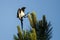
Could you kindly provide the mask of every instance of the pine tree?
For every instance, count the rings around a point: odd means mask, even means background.
[[[42,20],[38,20],[37,22],[36,14],[37,13],[33,12],[29,14],[28,13],[28,17],[31,27],[33,28],[28,32],[26,31],[21,31],[20,26],[17,26],[17,31],[18,29],[17,37],[15,34],[14,36],[14,40],[50,40],[52,36],[52,28],[50,22],[48,23],[46,19],[46,17],[47,16],[43,15]],[[23,32],[23,34],[21,33]]]
[[[14,40],[36,40],[36,34],[35,29],[30,30],[30,32],[24,31],[23,32],[25,34],[22,34],[22,30],[21,32],[20,26],[17,26],[18,31],[17,35],[18,36],[14,35]]]
[[[30,22],[31,27],[35,29],[37,37],[37,40],[51,40],[49,39],[53,36],[51,35],[52,33],[52,28],[51,26],[50,28],[51,24],[47,22],[45,15],[44,14],[42,20],[37,21],[36,15],[35,12],[32,12],[32,13],[28,15],[28,18]]]
[[[14,40],[23,40],[22,33],[21,29],[20,31],[20,26],[17,26],[18,32],[18,34],[17,32],[18,38],[15,34],[14,36]]]
[[[51,33],[52,35],[52,28],[51,26],[50,28],[51,24],[47,22],[45,15],[44,14],[42,20],[39,21],[39,29],[41,30],[38,31],[39,37],[40,40],[50,40],[51,36],[52,37]]]

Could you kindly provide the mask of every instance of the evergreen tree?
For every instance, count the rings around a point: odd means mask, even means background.
[[[24,31],[23,32],[25,34],[22,34],[22,32],[23,31],[21,31],[19,26],[17,26],[18,31],[17,35],[19,36],[14,35],[14,40],[36,40],[36,34],[35,29],[30,30],[30,32]]]
[[[45,15],[44,14],[42,20],[39,21],[39,30],[37,34],[39,35],[39,36],[38,40],[50,40],[51,36],[52,37],[51,33],[52,35],[52,28],[51,26],[50,28],[51,24],[47,22]]]
[[[32,28],[29,32],[25,31],[21,31],[20,26],[17,26],[18,31],[17,35],[18,36],[14,35],[14,40],[50,40],[51,36],[52,37],[51,33],[52,35],[52,28],[50,22],[48,23],[46,19],[46,17],[47,16],[43,15],[42,20],[37,21],[36,15],[35,12],[30,13],[32,14],[28,14],[28,18],[31,26]],[[23,33],[23,34],[22,35],[22,33]]]
[[[50,40],[50,38],[52,37],[51,33],[52,35],[52,28],[51,26],[50,28],[51,24],[47,22],[45,15],[43,15],[42,20],[37,21],[36,15],[35,12],[33,12],[29,15],[28,19],[29,17],[30,24],[33,29],[34,27],[36,32],[37,38],[37,40]]]

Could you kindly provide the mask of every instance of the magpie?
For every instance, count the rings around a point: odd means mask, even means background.
[[[17,19],[18,17],[21,22],[22,30],[23,28],[23,16],[25,19],[25,15],[26,16],[24,12],[25,12],[25,8],[27,7],[22,7],[21,9],[19,8],[17,12]]]

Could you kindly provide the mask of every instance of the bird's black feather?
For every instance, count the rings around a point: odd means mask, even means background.
[[[20,9],[24,12],[26,7],[23,7]]]
[[[17,18],[19,18],[19,12],[21,12],[21,11],[20,7],[17,12]]]

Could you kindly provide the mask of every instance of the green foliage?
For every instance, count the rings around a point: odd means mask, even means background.
[[[50,28],[51,24],[47,22],[46,17],[47,16],[43,15],[42,20],[37,21],[36,14],[35,12],[30,13],[32,14],[28,14],[28,18],[31,26],[32,28],[33,29],[28,32],[26,31],[21,31],[20,26],[17,26],[18,33],[16,34],[19,36],[14,35],[14,40],[51,40],[49,39],[53,36],[51,35],[52,33],[52,28],[51,26]]]
[[[39,32],[38,36],[39,34],[39,39],[42,40],[51,40],[49,39],[53,36],[51,35],[52,33],[52,28],[51,26],[50,28],[51,24],[47,22],[45,15],[44,14],[42,20],[39,21],[39,29],[40,29],[37,33]],[[49,25],[49,26],[48,27],[48,25]]]
[[[36,32],[34,28],[32,28],[32,33],[30,34],[31,40],[37,40],[36,37],[37,37]]]
[[[30,22],[30,24],[33,28],[33,22],[30,14],[28,14],[28,18]]]
[[[14,36],[14,40],[18,40],[18,38],[15,34]]]
[[[36,23],[37,21],[35,12],[32,12],[32,13],[28,15],[28,18],[30,22],[31,27],[34,28],[36,27]]]
[[[22,34],[22,31],[21,31],[19,26],[17,26],[18,31],[17,36],[18,34],[18,38],[15,34],[14,36],[14,40],[36,40],[36,33],[34,28],[30,31],[32,32],[23,31],[24,34]]]
[[[50,28],[51,24],[47,22],[45,15],[43,15],[42,20],[37,21],[36,15],[35,12],[32,12],[30,16],[30,19],[29,19],[29,16],[28,18],[29,20],[33,20],[31,21],[33,22],[30,21],[30,24],[33,26],[30,26],[36,30],[37,40],[51,40],[49,39],[53,36],[51,35],[52,33],[52,28],[51,26]]]
[[[22,33],[19,26],[17,26],[18,31],[17,35],[18,35],[19,40],[22,40]]]

